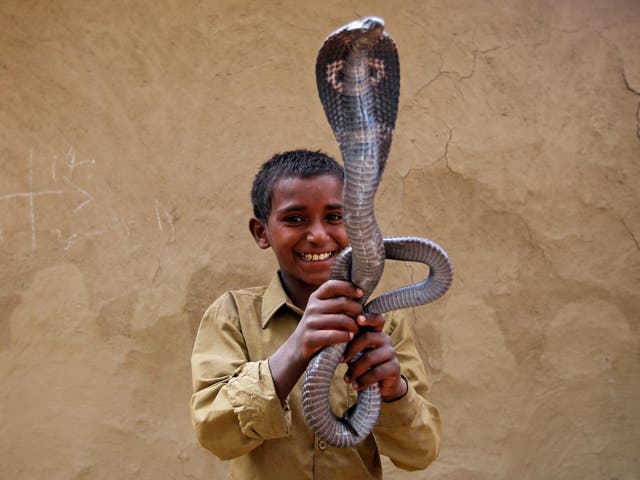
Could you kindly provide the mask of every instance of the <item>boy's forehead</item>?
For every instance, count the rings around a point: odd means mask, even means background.
[[[272,189],[272,193],[278,190],[291,190],[295,191],[300,190],[306,190],[310,188],[323,189],[330,187],[337,188],[341,190],[343,186],[343,180],[333,175],[328,174],[316,175],[318,176],[306,177],[287,176],[277,179],[274,183]]]
[[[332,175],[320,175],[304,178],[291,176],[278,179],[273,186],[271,194],[271,202],[273,207],[275,203],[281,203],[296,199],[305,198],[309,201],[324,201],[330,198],[333,203],[337,200],[341,203],[342,190],[343,184],[342,180]]]

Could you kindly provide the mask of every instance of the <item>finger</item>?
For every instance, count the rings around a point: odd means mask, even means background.
[[[358,333],[359,328],[351,316],[339,313],[333,314],[309,315],[305,320],[304,328],[308,331],[335,330],[342,330],[350,332],[354,334]]]
[[[345,380],[349,383],[356,381],[370,370],[377,368],[381,365],[391,362],[397,364],[399,369],[399,363],[396,357],[395,350],[391,347],[381,347],[366,351],[350,365],[345,375]]]
[[[326,299],[316,299],[310,300],[304,313],[313,314],[319,314],[342,313],[354,318],[362,313],[362,305],[355,300],[344,296],[340,296]]]
[[[391,346],[391,341],[389,337],[382,332],[362,332],[353,339],[348,345],[343,357],[344,362],[348,363],[359,353],[367,349],[377,349],[386,345]]]
[[[311,352],[315,353],[326,346],[348,342],[354,336],[353,332],[342,330],[318,330],[309,334],[306,342],[308,347]]]
[[[358,325],[362,326],[374,331],[380,332],[383,330],[385,322],[385,318],[383,314],[365,313],[360,315],[356,318]]]
[[[354,299],[358,299],[362,297],[363,291],[350,282],[342,280],[329,280],[322,284],[313,294],[319,299],[327,299],[342,296],[348,297]]]
[[[400,377],[400,371],[399,364],[397,365],[393,362],[386,362],[373,368],[368,370],[363,374],[355,378],[351,383],[353,388],[360,391],[369,387],[369,386],[377,384],[383,387],[385,383],[391,383],[396,382]]]

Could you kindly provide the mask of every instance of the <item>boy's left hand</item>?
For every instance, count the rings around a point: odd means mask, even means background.
[[[390,338],[383,330],[385,320],[382,315],[368,314],[363,314],[358,316],[356,320],[359,326],[368,327],[349,342],[345,351],[343,361],[349,363],[357,353],[362,352],[362,356],[350,365],[344,379],[356,389],[360,391],[378,382],[383,401],[390,401],[400,398],[406,393],[408,386],[402,376],[400,364]]]

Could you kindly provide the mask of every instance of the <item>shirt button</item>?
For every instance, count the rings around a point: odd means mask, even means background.
[[[320,450],[324,450],[326,449],[328,445],[326,441],[322,440],[321,439],[318,443],[318,447]]]

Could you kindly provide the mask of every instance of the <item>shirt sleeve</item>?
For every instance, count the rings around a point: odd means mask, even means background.
[[[291,414],[287,406],[282,405],[276,393],[267,360],[250,361],[240,325],[237,307],[232,296],[227,293],[221,297],[205,312],[198,331],[191,359],[193,383],[193,393],[190,404],[192,422],[198,439],[202,445],[224,461],[245,454],[258,446],[265,440],[288,436],[291,423]]]
[[[408,392],[401,398],[392,402],[383,402],[377,424],[373,431],[381,453],[389,458],[397,467],[407,470],[418,470],[426,468],[439,454],[442,430],[439,409],[425,399],[428,389],[426,372],[415,345],[411,329],[403,315],[394,312],[394,317],[388,318],[389,326],[387,331],[391,338],[401,365],[402,373],[408,381]]]

